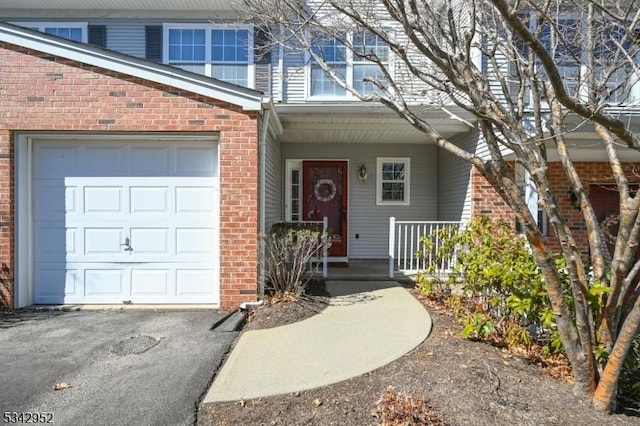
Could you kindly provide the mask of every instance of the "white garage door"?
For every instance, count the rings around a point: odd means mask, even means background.
[[[33,144],[33,222],[35,303],[219,303],[218,223],[218,190],[217,151],[215,142],[112,141],[66,142],[40,139]]]

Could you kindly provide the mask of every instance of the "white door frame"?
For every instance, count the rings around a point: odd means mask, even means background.
[[[15,248],[14,253],[14,308],[32,305],[34,301],[34,289],[33,268],[34,264],[33,235],[33,202],[32,198],[33,160],[33,149],[34,141],[38,139],[53,139],[69,141],[106,140],[116,141],[120,140],[169,141],[205,141],[214,142],[218,140],[219,134],[214,132],[200,133],[193,132],[175,133],[117,132],[102,133],[98,132],[87,133],[81,132],[57,132],[53,133],[41,132],[21,132],[15,134],[14,139],[15,166],[14,177],[14,199],[15,209],[14,218],[15,222],[14,235]],[[215,224],[220,224],[220,217],[214,217]],[[216,269],[220,271],[219,258],[215,260],[218,264]],[[217,160],[217,169],[220,170],[219,163],[219,150]],[[220,241],[215,241],[218,246]]]
[[[350,218],[351,211],[350,200],[351,193],[350,186],[350,159],[318,158],[289,158],[285,159],[285,192],[284,190],[285,197],[284,204],[285,210],[285,221],[292,221],[292,187],[291,174],[292,170],[298,170],[300,174],[299,203],[300,201],[299,209],[302,209],[302,186],[304,177],[302,171],[302,165],[303,161],[341,161],[346,162],[349,172],[347,176],[347,184],[348,188],[347,195],[347,222],[349,230],[351,225]],[[336,262],[348,262],[349,258],[350,246],[349,241],[351,240],[347,234],[347,253],[346,257],[329,257],[329,261]]]

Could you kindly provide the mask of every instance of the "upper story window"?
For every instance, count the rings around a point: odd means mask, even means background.
[[[87,23],[51,22],[17,22],[14,24],[18,25],[36,30],[49,34],[80,42],[87,42]]]
[[[380,90],[370,80],[379,80],[384,82],[384,75],[379,65],[373,62],[376,57],[385,67],[389,67],[389,48],[377,35],[364,31],[345,34],[341,37],[321,40],[313,49],[314,53],[322,58],[324,62],[337,77],[363,95],[370,95]],[[326,71],[315,61],[311,61],[310,70],[309,96],[320,98],[345,97],[350,95],[347,91],[334,81]],[[346,45],[351,45],[353,49],[348,49]]]
[[[376,182],[377,186],[377,199],[376,201],[378,205],[410,205],[409,195],[410,181],[410,158],[377,158]]]
[[[165,25],[164,34],[164,62],[194,72],[246,87],[253,87],[254,83],[253,56],[253,31],[248,27],[241,28],[212,26],[190,25]]]
[[[553,57],[563,83],[569,95],[581,97],[586,95],[588,78],[592,72],[596,85],[602,84],[601,97],[608,102],[622,103],[630,100],[632,85],[631,73],[632,64],[626,61],[635,57],[637,49],[630,49],[634,35],[625,36],[623,29],[614,22],[602,17],[594,20],[595,29],[592,41],[592,50],[588,50],[586,21],[573,14],[562,15],[551,22],[539,20],[537,16],[524,13],[519,16],[539,39],[545,48]],[[523,58],[528,58],[529,50],[525,43],[516,37],[515,44]],[[544,78],[546,73],[541,63],[535,62],[535,71]],[[519,79],[515,68],[510,71],[513,78]],[[525,92],[525,102],[529,102],[530,99]]]

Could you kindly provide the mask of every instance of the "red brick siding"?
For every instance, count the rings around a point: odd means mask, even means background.
[[[569,183],[561,163],[549,163],[548,173],[551,189],[556,196],[562,214],[567,219],[579,249],[584,253],[588,253],[588,241],[583,217],[581,211],[576,209],[572,206],[569,194]],[[491,187],[486,179],[474,168],[472,172],[472,204],[471,213],[473,218],[483,214],[496,219],[500,218],[515,222],[515,216],[512,210],[504,204],[501,198]],[[575,167],[587,191],[591,184],[610,184],[615,182],[608,162],[576,162]],[[632,163],[624,163],[623,167],[631,182],[640,182],[640,165]],[[547,241],[551,248],[556,252],[560,250],[560,244],[553,234],[553,230],[549,229],[549,234]],[[637,177],[634,181],[633,177]]]
[[[496,219],[502,219],[511,222],[515,222],[515,216],[513,212],[495,190],[488,180],[476,167],[472,167],[471,170],[471,216],[475,217],[483,215]]]
[[[0,262],[8,267],[9,282],[13,274],[14,252],[13,135],[15,131],[170,132],[219,132],[220,201],[221,309],[234,310],[241,302],[255,300],[257,286],[258,156],[258,113],[245,113],[238,107],[210,98],[129,76],[6,44],[0,43],[0,207]],[[3,303],[12,304],[13,284],[3,288]]]

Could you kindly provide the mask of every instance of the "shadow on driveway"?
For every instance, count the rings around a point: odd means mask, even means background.
[[[210,327],[225,314],[209,310],[205,311],[114,311],[34,312],[0,313],[0,365],[2,369],[2,385],[0,389],[0,411],[25,412],[52,412],[54,424],[105,424],[155,424],[194,425],[197,405],[238,333],[211,332]],[[54,385],[65,382],[71,387],[55,391]]]

